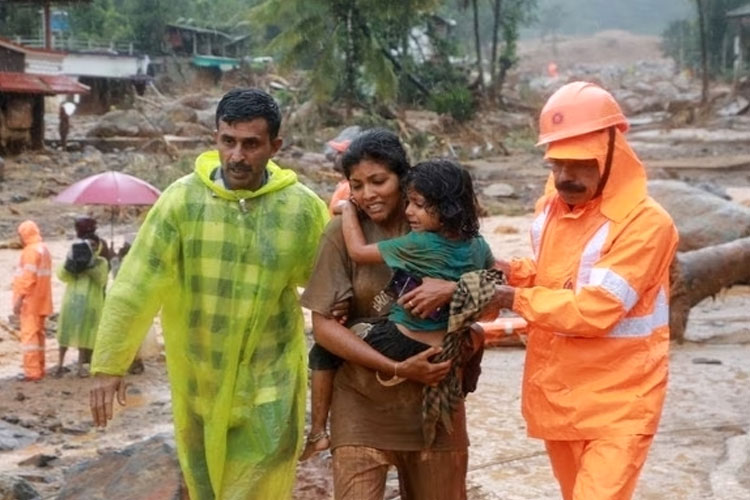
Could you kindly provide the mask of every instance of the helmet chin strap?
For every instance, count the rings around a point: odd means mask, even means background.
[[[608,130],[609,134],[607,154],[604,169],[596,192],[593,198],[595,198],[601,195],[605,187],[610,174],[613,157],[615,140],[615,126],[611,126]]]

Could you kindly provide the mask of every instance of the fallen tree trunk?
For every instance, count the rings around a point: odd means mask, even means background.
[[[714,296],[723,289],[738,284],[750,284],[750,236],[722,244],[678,254],[671,269],[670,324],[671,337],[681,342],[684,338],[690,309],[707,297]]]

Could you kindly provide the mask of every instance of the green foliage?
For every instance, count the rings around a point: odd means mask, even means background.
[[[458,122],[464,122],[470,120],[474,115],[476,111],[476,101],[471,93],[465,85],[453,85],[434,93],[431,98],[429,105],[430,109],[440,114],[445,114],[449,115]]]
[[[727,12],[743,5],[747,4],[747,0],[703,0],[706,18],[707,51],[709,71],[714,74],[723,72],[731,67],[733,46],[732,41],[736,32],[735,23],[725,17]],[[693,7],[693,15],[690,19],[671,22],[662,35],[662,50],[665,55],[673,58],[681,66],[691,68],[697,72],[700,67],[700,37],[695,0],[689,0]],[[742,50],[747,54],[747,47]]]
[[[0,3],[0,33],[4,36],[9,37],[16,36],[40,36],[42,28],[41,23],[41,18],[37,7],[25,5],[10,5],[6,2]]]
[[[411,28],[422,19],[421,15],[436,8],[437,0],[266,0],[251,11],[250,19],[257,26],[275,25],[279,30],[267,46],[286,68],[307,68],[310,72],[310,86],[313,97],[319,101],[342,99],[350,106],[363,99],[393,100],[397,97],[399,74],[409,66],[404,50]]]

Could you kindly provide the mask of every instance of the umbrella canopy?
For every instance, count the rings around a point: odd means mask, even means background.
[[[73,184],[57,195],[55,201],[64,203],[79,204],[130,205],[151,205],[157,200],[160,194],[159,190],[145,181],[129,175],[114,171],[110,171],[88,177]]]

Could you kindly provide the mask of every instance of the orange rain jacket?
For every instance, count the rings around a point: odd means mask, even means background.
[[[534,257],[511,261],[510,284],[517,287],[513,309],[530,323],[523,383],[522,408],[530,436],[550,440],[588,440],[611,436],[656,433],[666,391],[669,338],[669,268],[677,247],[678,235],[670,217],[647,193],[644,168],[618,129],[616,135],[611,174],[601,196],[571,210],[558,196],[553,183],[548,183],[548,191],[539,201],[531,232]],[[559,141],[550,146],[547,157],[570,158],[565,152],[580,150],[581,137],[587,137],[592,157],[597,159],[601,169],[606,157],[608,133],[604,130]]]
[[[15,278],[13,282],[13,301],[14,305],[20,296],[24,296],[22,315],[48,316],[52,313],[51,280],[51,259],[49,251],[43,242],[39,228],[33,221],[25,221],[18,226],[18,232],[24,245]]]

